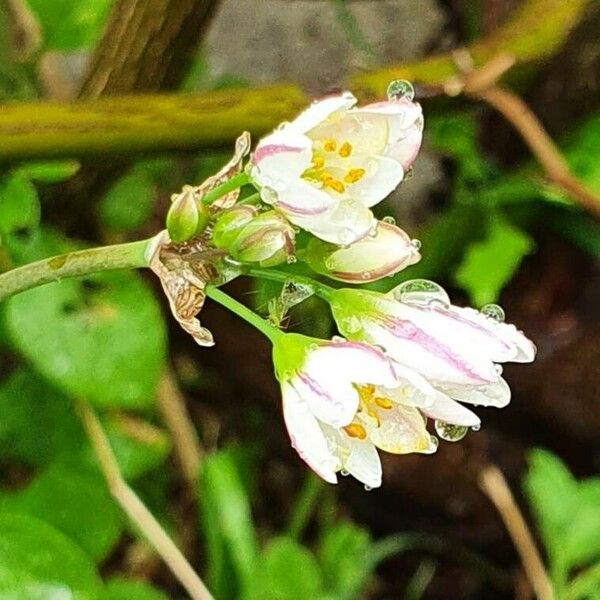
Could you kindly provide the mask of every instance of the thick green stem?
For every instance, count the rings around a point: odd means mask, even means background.
[[[248,175],[244,172],[241,172],[206,193],[202,199],[203,204],[210,204],[228,193],[249,183]]]
[[[0,301],[10,296],[35,287],[66,278],[75,277],[106,270],[142,268],[148,266],[146,251],[150,240],[142,240],[137,242],[87,249],[60,255],[22,266],[0,275]]]
[[[213,286],[206,287],[206,295],[246,321],[262,333],[273,343],[284,333],[272,325],[259,315],[218,288]]]
[[[334,290],[332,287],[308,277],[274,269],[248,267],[243,270],[244,275],[285,283],[290,281],[296,283],[302,284],[311,287],[316,295],[327,301],[329,301]]]

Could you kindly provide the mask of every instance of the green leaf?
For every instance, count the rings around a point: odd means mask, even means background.
[[[93,564],[83,551],[64,535],[49,525],[31,516],[0,514],[0,599],[5,600],[57,600],[61,599],[88,600],[96,599],[101,583]]]
[[[586,565],[600,558],[600,477],[577,482],[558,458],[548,452],[541,450],[534,450],[530,456],[530,469],[524,481],[524,488],[549,556],[553,581],[559,590],[563,588],[570,570]]]
[[[69,52],[90,48],[96,41],[112,4],[114,0],[95,0],[91,1],[73,0],[26,0],[41,26],[43,31],[44,47],[48,49]]]
[[[146,583],[140,581],[128,580],[120,577],[116,577],[109,580],[97,599],[100,600],[168,600],[168,597],[162,592]]]
[[[38,228],[40,220],[40,207],[36,190],[29,180],[23,173],[13,172],[0,181],[0,242],[6,246],[10,236],[28,237]]]
[[[315,558],[309,550],[287,537],[281,537],[271,540],[267,548],[259,559],[255,595],[261,600],[304,600],[309,598],[316,600],[323,595],[323,583],[321,573]]]
[[[119,539],[123,526],[120,512],[110,496],[100,473],[86,471],[60,464],[53,464],[39,475],[23,490],[3,497],[0,502],[0,510],[4,512],[26,514],[43,520],[72,539],[95,561],[99,561],[106,557]]]
[[[349,600],[359,597],[371,575],[371,571],[375,566],[366,559],[371,543],[368,531],[349,522],[340,522],[326,529],[322,536],[319,551],[319,559],[327,589],[332,591],[338,600]]]
[[[60,389],[70,396],[85,398],[98,406],[138,409],[152,406],[156,384],[164,366],[166,332],[160,309],[151,291],[137,274],[126,272],[108,272],[50,284],[30,290],[12,298],[5,303],[5,329],[15,348],[41,373]]]
[[[17,172],[30,179],[44,183],[57,183],[71,178],[79,169],[79,162],[72,160],[52,160],[54,161],[34,162],[30,162],[23,165],[18,168]]]
[[[490,218],[486,240],[472,243],[467,249],[462,263],[455,273],[455,280],[457,284],[468,292],[472,302],[477,306],[496,301],[502,289],[511,279],[524,256],[533,250],[534,244],[532,239],[524,232],[511,224],[498,214],[493,214]]]
[[[242,481],[235,458],[235,453],[231,450],[223,450],[206,458],[203,464],[199,484],[199,496],[203,527],[205,534],[209,576],[213,592],[219,599],[246,597],[253,584],[258,550],[255,531],[253,525],[249,499]]]
[[[152,177],[144,165],[140,164],[116,182],[103,197],[99,206],[99,217],[104,226],[117,232],[128,231],[138,228],[144,224],[151,214],[155,196],[155,187]]]

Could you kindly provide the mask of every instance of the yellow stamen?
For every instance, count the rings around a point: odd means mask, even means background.
[[[356,438],[363,440],[367,438],[367,433],[364,427],[357,423],[351,423],[351,424],[343,428],[346,433],[349,437]]]
[[[338,153],[342,158],[346,158],[351,155],[353,149],[351,144],[348,142],[344,142],[340,148]]]
[[[355,169],[350,169],[344,177],[344,182],[350,184],[355,183],[362,179],[365,174],[365,169],[359,168],[353,168]]]
[[[336,141],[331,139],[328,139],[323,141],[323,149],[327,152],[335,152],[337,145]]]
[[[339,193],[343,193],[345,191],[345,187],[343,183],[339,180],[335,179],[332,175],[326,172],[324,172],[319,175],[319,179],[323,184],[324,187],[330,188]]]
[[[312,159],[312,164],[315,169],[319,169],[323,167],[325,162],[324,158],[320,156],[316,155],[314,155]]]
[[[391,401],[387,398],[381,397],[376,397],[375,396],[374,401],[379,407],[387,410],[391,409],[393,405]]]

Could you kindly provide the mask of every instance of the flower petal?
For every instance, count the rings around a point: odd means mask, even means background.
[[[472,427],[480,425],[480,418],[474,413],[449,397],[441,393],[436,396],[433,405],[422,408],[421,411],[430,418],[437,419],[455,425]]]
[[[383,156],[362,156],[357,158],[352,164],[352,168],[362,168],[366,171],[364,177],[359,181],[347,187],[346,194],[349,197],[358,200],[366,206],[371,207],[379,203],[398,187],[404,176],[404,170],[401,164],[396,160]]]
[[[478,406],[491,406],[501,408],[509,404],[511,397],[511,389],[503,378],[499,378],[497,382],[481,386],[459,386],[453,387],[449,386],[445,386],[441,388],[447,395],[456,400]]]
[[[362,440],[350,438],[350,453],[343,466],[348,472],[358,480],[370,488],[376,488],[381,486],[382,480],[382,468],[379,456],[375,446],[368,439]]]
[[[330,214],[338,208],[340,200],[303,180],[299,178],[282,184],[273,199],[273,205],[286,215],[290,221],[301,226],[303,221],[309,223],[315,220],[319,223],[328,219]]]
[[[336,471],[340,468],[341,462],[330,450],[323,432],[308,406],[289,384],[283,384],[282,389],[284,418],[292,445],[299,455],[320,477],[331,483],[337,483]]]
[[[357,101],[354,95],[349,92],[345,92],[341,94],[324,98],[318,101],[314,102],[293,121],[284,126],[284,130],[302,133],[308,132],[327,120],[334,119],[337,113],[343,113],[354,106]]]
[[[307,216],[286,212],[290,221],[296,225],[308,231],[320,239],[338,245],[347,246],[365,237],[374,229],[376,222],[372,212],[360,202],[352,200],[341,200],[329,211],[318,214]]]
[[[267,136],[260,141],[251,157],[253,167],[252,176],[257,184],[277,190],[288,181],[298,178],[310,166],[312,157],[312,143],[310,139],[300,133],[284,130],[278,130]]]
[[[378,420],[363,412],[359,413],[359,418],[366,428],[368,433],[368,438],[381,450],[395,454],[403,454],[415,452],[431,452],[431,437],[425,426],[425,421],[418,409],[401,404],[394,403],[392,409],[378,411]]]

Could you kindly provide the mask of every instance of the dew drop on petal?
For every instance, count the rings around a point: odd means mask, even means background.
[[[427,454],[432,454],[436,452],[439,445],[439,441],[437,437],[433,436],[430,436],[430,441],[429,439],[430,444],[427,449],[422,450],[422,453]]]
[[[424,279],[415,279],[404,282],[393,289],[390,293],[397,301],[408,304],[423,306],[433,306],[437,304],[439,307],[446,308],[450,307],[450,300],[447,294],[443,288],[435,282]]]
[[[350,334],[356,333],[356,332],[360,331],[362,327],[361,322],[359,318],[355,316],[351,316],[343,320],[344,331]]]
[[[440,420],[435,420],[434,425],[435,430],[439,437],[444,440],[450,442],[456,442],[462,440],[468,432],[469,428],[465,426],[454,425]]]
[[[345,469],[341,469],[340,471],[340,475],[344,477],[346,477],[350,475],[349,471]]]
[[[394,80],[389,83],[387,90],[387,96],[389,100],[402,100],[413,101],[415,96],[415,91],[413,85],[409,81],[400,79],[401,80]]]
[[[476,424],[478,425],[473,425],[471,428],[471,430],[476,432],[480,430],[481,426],[480,424]]]
[[[263,186],[260,191],[260,196],[263,202],[268,204],[272,204],[277,201],[278,195],[276,191],[272,188],[268,186]]]
[[[320,346],[316,343],[312,343],[307,346],[307,350],[310,352],[316,351],[319,347]]]
[[[367,280],[371,278],[371,272],[367,271],[365,271],[361,273],[361,277],[363,280]]]
[[[346,341],[344,337],[338,336],[334,336],[333,335],[332,340],[334,343],[339,343],[344,342]]]
[[[417,251],[418,251],[421,249],[422,245],[421,241],[417,239],[412,239],[410,243],[413,248]]]
[[[297,262],[297,257],[293,255],[289,255],[286,259],[287,264],[293,264]]]
[[[503,371],[503,367],[501,365],[497,364],[494,367],[496,372],[499,376],[501,375]]]
[[[364,486],[365,491],[371,491],[373,488],[370,486],[366,484]]]
[[[392,225],[394,225],[396,224],[396,220],[393,216],[389,215],[388,216],[384,216],[381,220],[382,220],[382,222]]]
[[[504,322],[505,318],[505,314],[503,308],[496,304],[487,304],[482,307],[480,312],[487,317],[491,318],[499,322]]]

